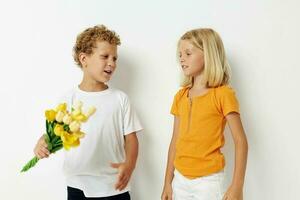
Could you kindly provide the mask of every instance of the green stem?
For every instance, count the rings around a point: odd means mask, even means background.
[[[21,172],[25,172],[36,165],[36,164],[39,160],[39,158],[37,158],[36,156],[30,160],[23,168],[21,171]]]

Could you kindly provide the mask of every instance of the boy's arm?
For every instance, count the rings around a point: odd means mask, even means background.
[[[126,159],[125,163],[132,168],[133,171],[135,167],[138,154],[138,140],[135,132],[134,132],[127,135],[125,135],[125,147]]]
[[[135,132],[125,135],[125,147],[126,159],[124,163],[113,163],[110,165],[114,168],[117,168],[119,171],[118,180],[115,186],[116,189],[121,191],[122,190],[126,187],[130,179],[132,173],[135,168],[137,158],[138,154],[138,140]]]
[[[243,188],[246,168],[247,160],[248,149],[248,145],[246,135],[244,131],[240,117],[241,116],[237,113],[234,112],[227,115],[226,119],[229,125],[234,142],[235,146],[235,162],[234,173],[233,177],[232,182],[224,197],[224,199],[239,199],[239,200],[243,198]]]

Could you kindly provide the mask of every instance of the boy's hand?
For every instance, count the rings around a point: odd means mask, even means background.
[[[36,157],[37,156],[40,159],[49,157],[50,153],[47,147],[47,144],[45,140],[44,136],[45,135],[41,136],[36,145],[34,149],[34,153]]]
[[[118,179],[115,185],[115,189],[120,191],[124,189],[127,185],[131,177],[131,175],[134,169],[135,168],[129,165],[130,164],[122,163],[111,163],[111,167],[118,169],[119,173],[118,175]]]
[[[171,184],[165,184],[164,187],[161,197],[161,200],[172,200],[172,193],[173,193]]]
[[[243,200],[243,192],[242,188],[234,186],[235,185],[233,185],[229,187],[223,198],[223,200]]]

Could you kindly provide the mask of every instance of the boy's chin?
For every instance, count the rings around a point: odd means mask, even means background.
[[[100,80],[97,81],[100,83],[105,83],[109,82],[111,78],[109,77],[110,78],[106,77],[108,78],[103,78]]]

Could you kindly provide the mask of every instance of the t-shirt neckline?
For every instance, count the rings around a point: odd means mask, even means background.
[[[112,88],[108,86],[108,88],[104,90],[98,91],[85,91],[79,88],[79,86],[78,84],[75,88],[75,91],[80,94],[87,96],[100,96],[110,93],[112,89],[110,89]]]

